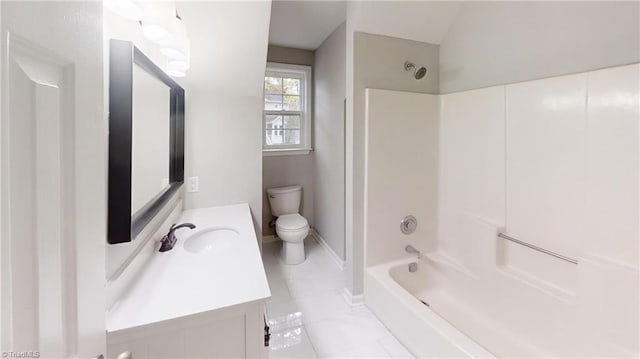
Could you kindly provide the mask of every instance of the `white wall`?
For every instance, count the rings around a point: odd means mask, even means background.
[[[469,305],[493,320],[496,330],[474,329],[471,319],[453,319],[454,325],[474,337],[495,354],[506,357],[518,355],[551,357],[584,356],[638,356],[638,280],[640,271],[638,253],[639,132],[640,102],[638,95],[640,64],[443,95],[441,110],[439,190],[439,240],[437,252],[429,255],[445,258],[472,275],[449,276],[446,290],[455,292],[459,298],[473,298]],[[575,265],[496,237],[497,231],[579,260]],[[523,340],[505,340],[498,328],[508,329],[509,335]],[[456,315],[443,313],[450,321]]]
[[[355,274],[355,259],[354,232],[355,228],[354,221],[354,171],[353,167],[354,159],[354,116],[355,112],[354,101],[354,35],[357,18],[359,15],[359,7],[357,3],[348,1],[347,6],[346,33],[346,84],[345,149],[345,267],[345,294],[349,295],[353,295],[356,281]]]
[[[261,233],[262,199],[262,146],[261,135],[262,97],[250,97],[228,96],[218,93],[200,91],[193,93],[187,93],[185,131],[185,178],[199,176],[199,192],[185,193],[185,208],[189,209],[249,202],[258,235]]]
[[[528,2],[498,2],[480,1],[465,3],[440,44],[440,91],[444,93],[516,82],[585,71],[637,62],[640,58],[640,37],[639,30],[640,4],[636,2],[601,1],[597,2],[576,1]]]
[[[352,154],[347,154],[353,158],[347,160],[347,166],[353,161],[352,174],[347,173],[347,181],[352,181],[353,199],[352,206],[347,200],[347,211],[352,211],[353,227],[347,226],[347,248],[352,247],[353,262],[351,266],[353,283],[350,289],[354,295],[361,294],[363,289],[364,251],[364,213],[364,162],[365,104],[365,88],[372,88],[438,94],[439,74],[439,45],[357,32],[346,36],[353,36],[353,58],[352,62],[353,80],[352,101],[353,105],[352,132],[347,131],[347,136],[352,135]],[[403,65],[406,59],[428,68],[428,74],[421,80],[416,80],[410,72],[405,71]],[[348,77],[350,72],[348,59]],[[346,254],[349,260],[349,249]],[[351,190],[348,184],[347,191]],[[351,219],[347,217],[348,224]]]
[[[576,238],[584,238],[584,206],[578,204],[585,195],[585,139],[587,135],[587,120],[585,110],[587,106],[587,74],[571,75],[510,85],[506,86],[506,209],[506,228],[514,237],[571,257],[578,255],[582,245]]]
[[[186,23],[192,41],[191,48],[192,67],[184,80],[186,96],[185,143],[185,178],[199,176],[199,192],[185,194],[185,208],[196,208],[245,202],[249,203],[259,240],[261,236],[262,223],[262,97],[267,53],[271,1],[241,2],[234,1],[204,2],[190,1],[177,3],[178,11]]]
[[[636,267],[640,266],[639,259],[640,211],[638,197],[640,193],[640,119],[639,89],[640,65],[633,65],[607,70],[593,72],[588,75],[588,107],[587,122],[588,132],[586,150],[586,190],[588,194],[586,201],[586,217],[591,222],[588,231],[588,242],[585,246],[585,252],[600,253],[606,257],[617,258],[622,262]],[[609,241],[604,238],[614,239]]]
[[[314,147],[314,171],[315,175],[314,200],[315,229],[331,248],[341,258],[345,260],[345,110],[346,84],[345,80],[346,62],[346,23],[343,23],[327,38],[315,52],[315,59],[314,76],[315,80]]]
[[[349,5],[356,8],[356,14],[349,19],[354,22],[354,31],[387,36],[435,44],[440,44],[448,29],[450,24],[457,14],[463,2],[459,1],[390,1],[355,1]]]
[[[371,89],[367,89],[366,93],[365,184],[365,230],[366,266],[372,266],[405,257],[404,246],[411,245],[424,253],[436,248],[437,208],[437,190],[439,99],[437,95]],[[406,235],[401,232],[399,224],[406,215],[412,215],[419,221],[415,233]]]
[[[475,223],[476,217],[500,227],[505,224],[505,140],[505,91],[504,87],[493,87],[441,96],[439,142],[438,193],[438,248],[467,263],[473,269],[473,257],[478,255],[473,243],[453,239],[465,237],[470,223]]]

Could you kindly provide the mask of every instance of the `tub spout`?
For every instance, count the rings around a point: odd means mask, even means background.
[[[419,259],[422,257],[422,253],[414,247],[410,245],[408,245],[405,247],[405,251],[408,253],[416,254],[417,258]]]

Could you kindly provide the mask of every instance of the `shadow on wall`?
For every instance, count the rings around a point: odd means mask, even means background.
[[[266,188],[281,187],[291,185],[302,185],[302,198],[299,213],[306,218],[310,226],[314,227],[313,189],[314,181],[313,154],[304,155],[276,156],[263,156],[263,173],[262,214],[263,226],[262,235],[275,235],[275,227],[270,227],[269,224],[273,219],[270,209],[268,199],[266,193]]]

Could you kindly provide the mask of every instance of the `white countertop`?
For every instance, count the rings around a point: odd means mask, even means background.
[[[189,222],[196,225],[196,229],[180,228],[175,233],[178,240],[173,249],[163,253],[157,252],[145,266],[132,288],[122,295],[107,314],[107,331],[112,332],[210,311],[267,298],[271,295],[265,273],[248,204],[233,205],[184,211],[177,223]],[[182,247],[187,239],[198,232],[213,227],[231,227],[240,232],[237,241],[206,253],[190,253]],[[149,244],[159,248],[159,243]]]

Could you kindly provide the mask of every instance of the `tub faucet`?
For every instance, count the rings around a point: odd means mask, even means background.
[[[420,259],[422,255],[422,253],[414,247],[410,245],[408,245],[405,247],[405,251],[408,253],[416,254],[418,259]]]
[[[197,227],[191,223],[184,223],[179,225],[173,224],[170,228],[169,232],[162,238],[161,242],[161,246],[158,252],[165,252],[171,250],[175,245],[177,241],[174,232],[178,229],[186,227],[193,229]]]

